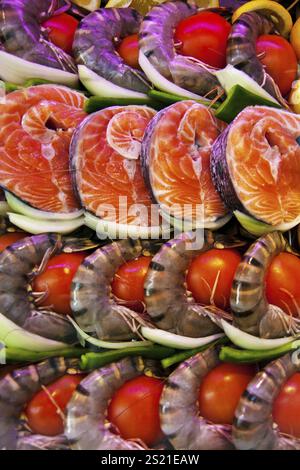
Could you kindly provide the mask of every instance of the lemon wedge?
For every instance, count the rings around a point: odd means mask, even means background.
[[[293,23],[290,13],[280,4],[275,1],[271,0],[253,0],[246,3],[237,9],[234,13],[232,17],[232,22],[234,22],[238,19],[240,15],[247,12],[256,11],[260,12],[270,17],[274,23],[277,30],[282,36],[287,36],[292,29]]]
[[[96,10],[96,9],[100,8],[101,2],[101,0],[72,0],[73,3],[87,10],[92,11]]]

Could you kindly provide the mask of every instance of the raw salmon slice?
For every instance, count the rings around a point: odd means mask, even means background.
[[[210,157],[212,144],[224,128],[225,124],[215,118],[210,110],[201,104],[189,100],[176,103],[159,112],[148,127],[142,146],[142,153],[144,174],[150,185],[154,199],[158,202],[164,214],[168,214],[174,218],[189,220],[196,226],[200,225],[211,226],[225,223],[229,217],[228,212],[214,187],[210,173]],[[198,220],[200,214],[203,220]]]
[[[146,126],[155,114],[155,110],[142,106],[131,106],[121,107],[117,106],[104,109],[87,117],[74,134],[71,146],[72,166],[74,179],[82,206],[88,211],[99,218],[119,224],[130,224],[142,226],[149,226],[150,218],[151,198],[144,182],[141,170],[140,156],[141,143]],[[135,209],[140,207],[141,211]]]
[[[39,85],[8,94],[0,104],[0,186],[9,191],[26,203],[37,209],[57,213],[75,213],[81,208],[72,189],[72,181],[69,166],[69,146],[73,132],[80,122],[85,118],[86,114],[83,110],[85,99],[84,95],[62,86],[50,85]]]
[[[300,147],[296,140],[300,135],[300,116],[286,111],[260,106],[255,106],[244,109],[219,138],[213,147],[212,170],[215,184],[224,200],[231,208],[243,211],[264,222],[278,227],[299,222],[300,214]]]

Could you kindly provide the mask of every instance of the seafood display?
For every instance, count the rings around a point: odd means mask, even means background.
[[[74,61],[71,56],[67,54],[60,48],[56,46],[53,42],[49,41],[41,25],[43,21],[63,10],[67,2],[63,0],[44,0],[37,2],[32,2],[28,0],[21,0],[17,2],[13,0],[2,0],[0,7],[0,25],[1,43],[6,53],[12,54],[25,60],[31,62],[72,73],[76,73],[76,69]]]
[[[184,219],[191,222],[192,229],[197,225],[209,227],[221,226],[229,220],[230,216],[220,197],[214,188],[209,171],[211,149],[214,142],[224,127],[224,123],[219,122],[206,107],[193,101],[181,101],[159,112],[153,119],[147,129],[142,148],[142,156],[144,171],[152,193],[154,200],[158,202],[163,213],[175,219]]]
[[[164,388],[160,401],[162,428],[164,432],[170,439],[176,449],[219,450],[224,450],[233,448],[232,440],[228,426],[217,425],[209,424],[206,420],[199,416],[199,411],[197,408],[197,402],[200,384],[203,377],[219,363],[218,351],[212,347],[205,352],[197,354],[181,364],[169,377]]]
[[[300,385],[299,362],[300,340],[300,62],[300,20],[297,2],[283,3],[270,0],[155,0],[104,0],[0,0],[0,450],[69,450],[122,451],[223,450],[300,450]]]
[[[139,324],[147,324],[134,311],[123,305],[118,304],[115,300],[111,298],[111,284],[118,268],[128,261],[136,259],[141,254],[145,246],[141,240],[126,239],[111,243],[97,250],[83,261],[78,270],[73,280],[72,289],[72,309],[74,317],[83,330],[88,332],[95,331],[100,339],[109,340],[120,340],[129,339],[135,336]]]
[[[283,100],[277,85],[274,81],[267,73],[257,56],[256,49],[256,41],[259,36],[269,34],[273,32],[275,27],[271,17],[267,17],[256,12],[249,12],[241,15],[234,23],[227,44],[227,63],[232,65],[243,71],[252,78],[269,93],[280,100]]]
[[[299,320],[285,312],[278,306],[268,304],[265,293],[265,288],[264,284],[267,270],[272,261],[279,253],[291,250],[286,240],[280,232],[273,232],[258,239],[246,252],[236,272],[231,293],[231,309],[235,323],[243,330],[253,334],[258,334],[262,337],[271,338],[276,338],[287,335],[297,335],[299,331]]]
[[[174,29],[180,21],[196,13],[197,9],[194,7],[181,1],[163,3],[153,8],[149,14],[143,20],[140,28],[139,39],[140,37],[139,45],[141,53],[147,58],[155,69],[164,77],[173,82],[180,87],[203,96],[207,93],[211,92],[212,88],[218,84],[216,77],[212,73],[214,69],[208,65],[176,53],[173,37]]]
[[[150,86],[146,78],[137,70],[129,66],[125,62],[116,52],[116,41],[127,36],[138,32],[142,18],[136,10],[129,8],[122,9],[103,9],[91,13],[82,20],[79,27],[76,32],[73,45],[74,55],[77,63],[85,66],[109,82],[121,87],[143,93],[147,92]]]
[[[142,374],[145,367],[144,362],[138,359],[126,358],[118,363],[114,363],[108,366],[93,372],[85,379],[81,383],[77,389],[68,405],[67,414],[66,434],[68,438],[72,443],[72,447],[77,450],[131,450],[144,449],[137,442],[126,440],[112,432],[105,422],[105,415],[109,401],[120,387],[129,380]]]
[[[83,109],[85,98],[82,94],[64,87],[52,85],[42,85],[10,93],[0,105],[0,125],[1,129],[0,138],[1,167],[0,172],[0,183],[1,187],[37,210],[61,214],[65,217],[75,217],[79,215],[80,207],[73,192],[69,170],[69,153],[68,149],[73,132],[86,115]]]
[[[72,140],[70,149],[73,177],[82,206],[90,214],[113,224],[137,225],[148,226],[147,211],[144,218],[142,212],[139,218],[137,212],[139,207],[150,208],[151,200],[142,177],[140,155],[142,138],[147,125],[156,112],[150,108],[139,106],[116,107],[104,109],[87,117],[77,129]],[[122,197],[125,201],[126,206],[131,207],[132,213],[128,212],[122,205]]]
[[[206,235],[202,249],[193,249],[193,244],[195,240],[193,232],[186,232],[180,237],[165,243],[160,250],[153,258],[148,271],[144,286],[147,311],[153,321],[159,328],[185,336],[207,336],[219,331],[213,310],[207,306],[203,306],[189,301],[186,291],[185,280],[186,272],[191,260],[201,253],[213,248],[215,242],[213,234],[209,231]]]
[[[0,380],[0,392],[1,422],[0,445],[1,450],[18,448],[21,450],[36,446],[38,448],[37,442],[43,443],[43,447],[53,448],[57,448],[59,443],[65,442],[65,438],[61,436],[55,440],[44,436],[29,435],[19,429],[20,425],[19,419],[25,405],[42,387],[47,385],[67,372],[68,368],[73,368],[77,365],[77,361],[60,358],[52,358],[36,365],[32,365],[15,371]]]
[[[242,398],[236,411],[236,417],[233,429],[233,437],[235,445],[239,449],[249,449],[253,448],[258,449],[300,450],[300,444],[299,439],[294,439],[279,432],[274,428],[272,420],[272,405],[282,386],[294,373],[299,371],[299,363],[297,364],[292,359],[291,355],[288,354],[267,365],[253,380],[249,385]]]
[[[240,210],[273,227],[285,230],[298,224],[299,216],[299,195],[297,185],[299,170],[299,164],[300,148],[297,140],[300,130],[300,121],[299,116],[285,111],[256,106],[246,108],[218,138],[213,146],[211,161],[211,172],[214,183],[225,204],[233,210]]]

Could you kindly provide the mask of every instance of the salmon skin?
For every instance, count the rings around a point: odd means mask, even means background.
[[[174,220],[184,218],[192,223],[203,225],[209,228],[219,224],[221,225],[231,217],[214,187],[210,176],[210,155],[212,145],[224,127],[224,123],[216,119],[208,108],[191,100],[176,103],[161,111],[153,118],[146,131],[142,146],[142,156],[144,177],[151,190],[153,199],[159,204],[164,214],[168,214]],[[199,219],[198,206],[202,207],[202,220]]]
[[[139,218],[138,224],[135,210],[130,214],[130,208],[134,208],[136,204],[143,205],[147,210],[147,216],[151,205],[151,198],[143,180],[139,156],[141,143],[146,126],[155,113],[153,109],[143,106],[116,106],[107,108],[88,116],[78,128],[73,137],[70,149],[73,180],[82,205],[85,210],[98,217],[117,224],[135,224],[147,226],[149,220]]]
[[[86,116],[83,107],[86,99],[82,94],[66,87],[54,85],[40,85],[13,92],[6,96],[0,104],[0,186],[12,193],[27,204],[39,210],[56,213],[74,213],[81,209],[73,191],[69,168],[69,146],[72,135],[76,127]]]
[[[231,124],[218,138],[213,146],[211,164],[211,170],[213,181],[225,204],[232,210],[240,210],[267,224],[278,227],[298,224],[300,213],[300,189],[299,185],[300,171],[300,148],[297,142],[297,138],[300,134],[300,117],[287,111],[279,110],[262,106],[247,107],[239,114]]]

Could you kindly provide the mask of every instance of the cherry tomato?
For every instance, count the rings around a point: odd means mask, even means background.
[[[40,390],[31,400],[27,405],[25,411],[29,426],[34,433],[50,436],[55,436],[62,433],[64,430],[64,425],[62,417],[60,413],[64,413],[67,405],[72,396],[73,393],[77,386],[84,377],[81,375],[65,375],[54,382],[47,387],[47,394],[44,390]],[[50,393],[52,400],[48,397]]]
[[[76,272],[79,266],[87,254],[81,253],[69,253],[67,254],[60,254],[51,258],[47,264],[44,271],[36,277],[33,283],[33,290],[37,292],[45,292],[49,293],[40,305],[43,306],[47,306],[51,305],[53,310],[58,313],[67,315],[71,315],[72,312],[70,306],[70,293],[71,283]]]
[[[213,249],[196,257],[192,262],[188,271],[187,278],[187,287],[191,292],[196,301],[207,306],[211,304],[211,298],[216,306],[222,309],[228,309],[229,305],[230,295],[232,283],[237,266],[241,260],[241,256],[236,250],[228,249],[221,250],[217,249]]]
[[[281,432],[286,433],[300,439],[300,373],[295,373],[284,385],[281,390],[274,403],[273,410],[273,418],[278,427]]]
[[[152,259],[150,256],[141,256],[135,260],[128,262],[121,266],[115,275],[112,284],[112,291],[114,295],[120,299],[124,300],[133,301],[137,301],[144,302],[144,283],[145,279],[150,263]]]
[[[159,402],[163,387],[163,381],[156,378],[145,376],[140,376],[127,382],[116,392],[111,401],[108,410],[108,420],[117,427],[121,436],[125,439],[137,438],[142,440],[146,445],[151,446],[157,442],[163,435],[160,428],[159,409]]]
[[[5,251],[3,250],[12,244],[28,236],[29,236],[29,234],[24,232],[10,232],[0,236],[0,252]]]
[[[230,32],[231,26],[222,16],[212,12],[201,12],[179,22],[175,32],[175,43],[181,44],[178,48],[179,53],[187,56],[191,56],[204,62],[207,64],[217,68],[223,68],[226,64],[226,49],[227,39]]]
[[[48,36],[51,42],[52,42],[59,47],[69,54],[73,53],[72,52],[72,48],[75,32],[79,23],[80,22],[70,15],[66,13],[63,13],[52,17],[42,23],[42,26],[49,31]]]
[[[140,69],[138,60],[139,52],[138,40],[138,36],[137,34],[133,34],[124,38],[117,49],[117,51],[126,63],[128,65],[132,67],[138,69],[139,67]]]
[[[267,72],[274,80],[278,86],[283,96],[285,96],[290,91],[292,83],[296,78],[297,72],[297,67],[298,67],[296,54],[291,45],[287,40],[280,36],[274,35],[261,35],[256,42],[256,51],[260,58],[261,63],[265,66]]]
[[[199,390],[199,407],[200,415],[206,419],[216,424],[233,424],[234,413],[240,398],[250,381],[254,376],[256,372],[255,366],[251,365],[232,364],[228,363],[222,363],[209,372],[204,378]]]
[[[268,270],[266,278],[266,294],[268,302],[278,306],[283,309],[287,313],[291,314],[294,316],[298,316],[300,312],[300,291],[299,287],[300,265],[300,259],[296,256],[292,254],[284,252],[275,257]]]

